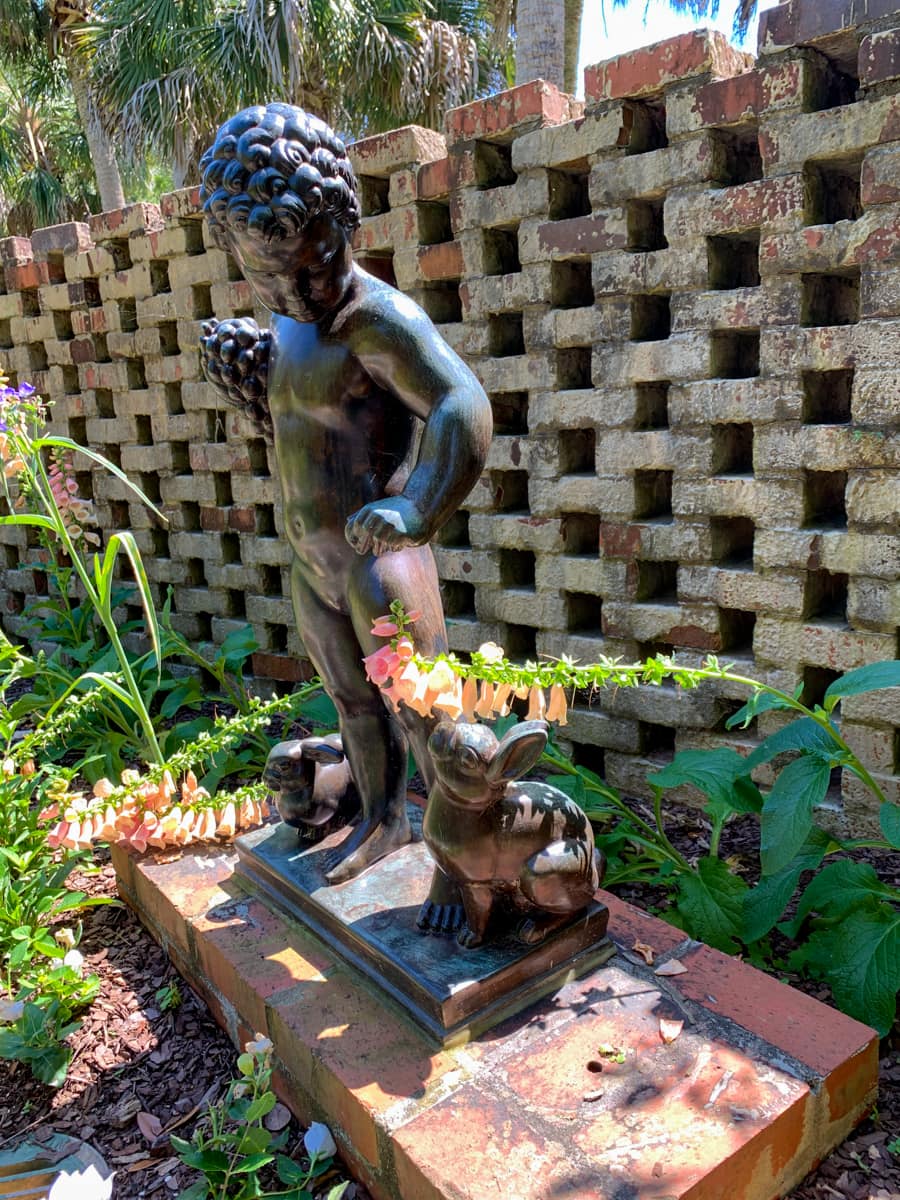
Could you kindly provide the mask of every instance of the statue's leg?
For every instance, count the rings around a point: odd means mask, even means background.
[[[448,647],[437,573],[431,548],[427,546],[381,555],[361,557],[354,566],[350,592],[350,607],[359,640],[368,655],[386,643],[370,633],[373,618],[388,613],[392,601],[399,598],[407,612],[418,611],[422,614],[412,627],[413,640],[418,652],[429,657],[446,651]],[[422,905],[417,923],[420,930],[441,935],[457,932],[465,919],[457,885],[436,867],[428,898]],[[432,789],[435,779],[433,766],[427,743],[439,717],[423,717],[403,704],[398,715],[408,736],[413,755],[428,792]]]
[[[378,689],[366,679],[362,656],[366,651],[361,648],[351,619],[323,604],[295,565],[292,571],[292,596],[299,632],[308,653],[339,713],[342,742],[361,799],[362,817],[328,863],[327,879],[333,883],[343,882],[410,840],[411,833],[405,807],[407,740],[400,723],[389,715]]]
[[[393,600],[400,600],[407,611],[418,611],[422,614],[412,627],[412,637],[417,651],[428,657],[447,651],[447,639],[436,568],[430,547],[424,546],[381,555],[363,555],[354,566],[350,583],[350,610],[357,636],[367,655],[385,644],[384,639],[374,637],[370,631],[374,618],[387,613]],[[440,718],[422,716],[403,704],[398,715],[406,731],[417,766],[429,792],[434,782],[434,773],[427,742]]]

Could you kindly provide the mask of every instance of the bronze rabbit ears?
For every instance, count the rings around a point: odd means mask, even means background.
[[[547,743],[548,727],[544,721],[528,721],[511,728],[500,741],[486,725],[441,723],[430,737],[429,747],[439,781],[447,791],[476,807],[486,806],[504,792],[508,784],[524,776],[538,761]]]

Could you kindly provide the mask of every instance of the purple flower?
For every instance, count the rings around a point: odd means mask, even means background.
[[[26,382],[19,386],[17,394],[20,399],[26,399],[34,395],[36,390],[31,384]]]

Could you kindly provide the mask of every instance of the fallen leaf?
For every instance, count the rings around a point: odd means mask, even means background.
[[[673,959],[663,964],[654,971],[655,975],[664,977],[680,975],[687,972],[688,968],[684,966],[680,960]]]
[[[263,1123],[266,1129],[272,1132],[278,1132],[287,1126],[291,1119],[291,1112],[287,1107],[280,1103],[276,1103],[270,1113],[265,1116]]]
[[[163,1131],[162,1125],[158,1117],[153,1114],[141,1111],[137,1113],[136,1120],[139,1128],[144,1137],[151,1143],[161,1136]]]
[[[636,941],[632,947],[632,950],[641,955],[644,959],[647,965],[653,965],[655,950],[649,945],[640,941]]]
[[[601,1098],[603,1094],[602,1088],[594,1091],[583,1094],[582,1101],[587,1102],[594,1102]]]
[[[674,1042],[682,1031],[684,1023],[683,1020],[676,1020],[660,1018],[659,1023],[659,1029],[661,1040],[666,1044]]]
[[[654,1178],[659,1178],[662,1176],[664,1168],[661,1162],[656,1162],[653,1166],[651,1173]]]
[[[152,1157],[144,1157],[131,1164],[127,1168],[128,1173],[134,1173],[158,1164],[159,1159]]]

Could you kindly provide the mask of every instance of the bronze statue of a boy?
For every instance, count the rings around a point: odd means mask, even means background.
[[[207,326],[201,347],[208,379],[271,428],[283,497],[285,529],[293,551],[292,598],[299,634],[339,713],[342,740],[361,798],[362,816],[327,875],[331,883],[347,880],[411,838],[405,807],[407,744],[430,789],[434,778],[426,743],[434,724],[405,707],[395,716],[365,674],[362,658],[383,644],[369,633],[372,623],[396,598],[422,614],[416,625],[416,647],[429,656],[447,648],[438,577],[428,541],[465,498],[483,469],[492,429],[490,404],[475,376],[439,335],[428,316],[411,300],[354,264],[349,240],[360,219],[355,179],[342,142],[325,123],[295,107],[279,103],[248,108],[224,123],[201,161],[203,205],[216,243],[232,253],[260,302],[273,313],[269,332],[246,320]]]

